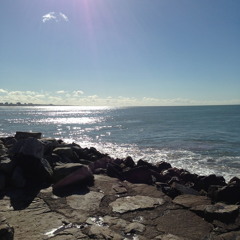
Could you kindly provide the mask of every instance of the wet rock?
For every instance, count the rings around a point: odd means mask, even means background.
[[[128,167],[132,168],[136,166],[135,162],[133,161],[132,157],[129,156],[127,157],[126,158],[123,162],[124,163],[126,167]]]
[[[164,204],[166,202],[161,198],[152,198],[147,196],[143,196],[137,195],[138,196],[133,196],[123,197],[118,199],[110,204],[113,210],[113,212],[122,213],[138,210],[145,209],[151,209]]]
[[[168,169],[172,168],[171,164],[164,161],[162,161],[156,164],[157,167],[159,172],[161,172]]]
[[[208,237],[213,227],[212,225],[206,222],[200,217],[199,217],[195,214],[187,210],[171,210],[173,211],[168,211],[162,216],[157,219],[157,223],[158,223],[157,227],[158,231],[162,232],[163,233],[172,234],[181,238],[185,239],[193,240],[208,239]]]
[[[89,166],[93,173],[95,172],[95,170],[100,168],[103,169],[107,169],[109,162],[110,164],[112,160],[110,160],[112,159],[108,157],[104,157],[102,158],[97,160],[91,163]]]
[[[214,219],[219,220],[223,222],[234,222],[239,213],[239,206],[237,205],[227,205],[223,203],[216,203],[218,204],[210,205],[206,206],[205,211],[205,218],[209,221],[213,221]]]
[[[15,135],[15,138],[18,140],[22,139],[31,138],[40,139],[42,135],[42,133],[38,132],[23,132],[17,131]]]
[[[158,172],[158,167],[148,162],[141,159],[137,162],[137,166],[143,166],[147,167],[147,168],[155,171]]]

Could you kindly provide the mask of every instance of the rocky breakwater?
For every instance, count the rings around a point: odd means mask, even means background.
[[[204,176],[199,176],[182,169],[173,168],[169,163],[161,162],[154,165],[142,160],[136,162],[130,157],[123,159],[115,159],[92,148],[83,148],[76,143],[69,144],[57,139],[42,138],[40,133],[17,132],[15,136],[0,138],[0,145],[0,240],[28,240],[52,239],[56,240],[79,239],[126,239],[197,240],[239,240],[240,234],[240,216],[239,212],[240,192],[240,180],[236,177],[226,183],[223,177],[214,175]]]

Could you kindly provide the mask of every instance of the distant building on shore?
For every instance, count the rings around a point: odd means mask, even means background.
[[[0,103],[0,106],[53,106],[53,104],[40,104],[26,103],[16,102],[18,103],[10,103],[6,102],[4,103]]]

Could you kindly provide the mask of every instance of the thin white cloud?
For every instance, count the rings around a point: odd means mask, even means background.
[[[48,13],[43,16],[42,17],[42,22],[44,23],[51,20],[55,20],[56,22],[57,18],[55,14],[55,12],[50,12]]]
[[[60,90],[55,93],[60,94],[65,94],[67,92],[63,90]]]
[[[49,21],[53,21],[58,22],[63,21],[68,22],[69,20],[69,19],[64,13],[60,12],[58,13],[54,12],[50,12],[42,16],[42,22],[45,23]]]
[[[67,16],[61,12],[60,11],[59,15],[64,21],[68,22],[69,20]]]

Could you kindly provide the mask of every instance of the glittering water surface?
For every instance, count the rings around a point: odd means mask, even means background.
[[[137,162],[140,158],[154,163],[162,160],[170,162],[174,166],[184,168],[199,174],[208,174],[213,173],[222,175],[228,180],[234,176],[240,177],[240,106],[215,106],[181,107],[131,107],[123,108],[101,107],[72,107],[51,106],[47,107],[0,107],[0,136],[14,135],[16,131],[37,131],[42,132],[44,137],[49,137],[60,138],[69,142],[75,142],[79,144],[83,147],[89,147],[94,146],[100,151],[107,153],[114,157],[125,157],[129,155],[133,157]]]

